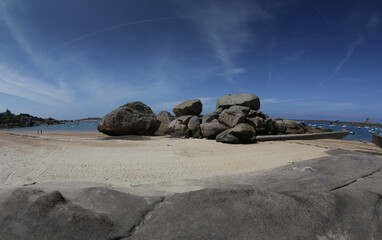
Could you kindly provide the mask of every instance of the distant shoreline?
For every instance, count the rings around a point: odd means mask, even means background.
[[[329,123],[333,125],[348,125],[358,127],[356,126],[365,127],[382,127],[382,124],[378,123],[364,122],[347,122],[336,120],[337,121],[325,120],[299,120],[297,121],[315,122]]]
[[[29,125],[19,125],[19,123],[12,123],[4,124],[0,124],[0,130],[10,129],[17,128],[25,128],[43,126],[59,125],[71,122],[81,122],[94,121],[98,121],[102,119],[100,118],[87,118],[89,119],[70,120],[55,120],[55,122],[34,122],[33,124]]]

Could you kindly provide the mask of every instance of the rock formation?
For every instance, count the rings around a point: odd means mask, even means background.
[[[216,136],[216,140],[217,142],[230,143],[236,144],[241,143],[248,143],[255,142],[256,132],[253,127],[248,124],[244,123],[240,123],[234,127],[224,131],[220,133]]]
[[[200,100],[198,99],[192,99],[183,102],[175,107],[173,110],[176,116],[177,117],[185,115],[199,115],[202,111],[202,104]]]
[[[97,130],[108,135],[116,136],[123,135],[154,135],[160,126],[161,122],[157,119],[155,115],[152,111],[150,107],[141,102],[131,102],[116,109],[111,112],[101,119],[98,125]]]
[[[226,95],[219,98],[218,99],[216,105],[216,109],[220,108],[224,109],[228,108],[232,106],[245,106],[256,111],[260,109],[260,102],[259,97],[253,94],[236,94],[234,95]]]
[[[140,102],[132,102],[118,108],[105,116],[100,122],[98,126],[99,131],[109,135],[164,135],[168,134],[172,137],[181,138],[202,138],[215,139],[219,142],[228,143],[251,143],[255,141],[257,135],[293,134],[312,133],[321,132],[321,130],[315,129],[307,126],[303,123],[291,120],[273,119],[259,110],[260,106],[260,101],[257,95],[251,94],[237,94],[233,95],[226,95],[217,99],[215,112],[202,116],[198,115],[202,112],[203,105],[199,99],[193,99],[185,101],[173,108],[176,117],[173,117],[169,112],[163,111],[155,115],[149,107]]]
[[[260,101],[257,95],[251,94],[237,94],[233,95],[228,95],[218,98],[216,105],[216,110],[212,113],[202,116],[198,116],[202,109],[202,105],[199,99],[194,99],[183,102],[174,108],[174,112],[177,117],[168,126],[168,131],[172,137],[187,137],[215,139],[219,142],[228,143],[250,143],[255,141],[256,135],[293,134],[321,132],[321,130],[311,128],[300,122],[291,120],[273,119],[259,110],[260,106]]]
[[[168,125],[176,118],[169,113],[170,112],[164,111],[160,111],[156,116],[157,119],[161,122],[159,127],[155,134],[156,135],[163,135],[170,134],[168,127]]]

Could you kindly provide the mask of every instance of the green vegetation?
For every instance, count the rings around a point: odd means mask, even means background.
[[[16,124],[22,122],[26,122],[31,120],[38,121],[44,121],[44,119],[38,117],[32,116],[28,114],[22,113],[18,115],[13,114],[10,110],[7,109],[5,112],[1,113],[0,114],[0,124],[7,124],[14,123]]]
[[[37,117],[24,113],[22,113],[18,115],[13,114],[8,108],[5,112],[1,113],[0,114],[0,128],[21,127],[36,126],[42,124],[57,124],[61,122],[51,118],[45,119]]]

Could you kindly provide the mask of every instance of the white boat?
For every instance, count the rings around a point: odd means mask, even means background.
[[[345,128],[348,126],[346,125],[341,126],[344,128]]]

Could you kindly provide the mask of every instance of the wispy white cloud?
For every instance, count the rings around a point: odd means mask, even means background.
[[[182,99],[182,100],[166,102],[163,102],[151,105],[151,107],[155,113],[156,112],[163,111],[163,110],[168,111],[171,113],[172,113],[173,108],[181,103],[188,99]],[[201,100],[203,106],[203,112],[208,113],[213,111],[215,107],[215,104],[216,98],[210,97],[199,97],[201,98],[195,98]]]
[[[378,29],[380,21],[380,19],[378,15],[374,13],[374,14],[371,15],[366,25],[366,29],[370,31],[373,31]]]
[[[0,92],[24,98],[38,103],[58,107],[55,114],[63,116],[62,112],[67,112],[65,117],[82,116],[88,112],[100,116],[121,104],[131,101],[142,100],[154,103],[157,99],[171,94],[176,86],[170,84],[173,74],[165,70],[165,66],[173,63],[165,57],[169,49],[164,49],[159,58],[152,58],[150,64],[155,67],[149,67],[141,73],[127,75],[126,72],[107,68],[99,69],[88,60],[85,50],[78,50],[74,52],[69,50],[48,54],[43,47],[30,36],[21,22],[5,9],[1,9],[1,14],[4,26],[6,26],[17,47],[24,52],[33,68],[16,68],[4,63],[0,63]],[[155,18],[126,23],[103,29],[82,36],[67,42],[57,47],[57,50],[84,39],[114,29],[130,25],[146,23],[156,21],[163,21],[170,18]]]
[[[306,52],[302,50],[299,50],[294,52],[289,55],[288,55],[283,58],[284,61],[290,63],[294,63],[298,61],[303,57]]]
[[[332,75],[334,75],[338,73],[343,67],[346,62],[351,58],[355,49],[361,45],[364,40],[364,37],[362,36],[360,37],[351,43],[348,47],[347,53],[345,57],[339,62]]]
[[[183,101],[173,101],[169,102],[163,102],[151,105],[151,109],[152,108],[154,112],[165,111],[170,111],[168,112],[172,113],[172,109],[176,106],[180,104]]]
[[[0,69],[1,73],[0,78],[0,92],[21,97],[35,101],[43,104],[54,105],[58,105],[64,103],[71,103],[73,96],[71,92],[64,86],[54,85],[50,83],[34,78],[21,75],[14,71],[8,68],[2,64],[0,64]]]
[[[263,104],[267,104],[282,103],[289,103],[293,102],[302,101],[298,99],[282,99],[282,100],[274,98],[267,98],[269,99],[265,99],[261,100],[262,105]]]
[[[257,21],[271,18],[270,15],[261,8],[250,1],[238,1],[232,2],[211,0],[202,4],[198,2],[199,4],[188,2],[184,6],[187,15],[196,25],[202,35],[203,39],[209,46],[217,60],[219,61],[223,68],[219,74],[224,76],[229,82],[233,81],[235,75],[243,73],[246,71],[243,67],[238,67],[237,64],[236,57],[243,52],[248,43],[253,37],[253,33],[249,30],[248,25],[251,21]]]
[[[46,74],[34,74],[24,72],[23,69],[15,69],[1,62],[0,67],[2,73],[0,77],[0,92],[21,97],[41,103],[51,105],[56,105],[73,102],[73,92],[60,80],[55,81],[55,77],[47,78]],[[9,14],[5,7],[0,12],[1,13],[3,22],[20,49],[24,52],[31,62],[36,67],[40,69],[44,68],[46,69],[50,69],[54,61],[40,58],[38,56],[39,54],[37,49],[24,33],[25,32],[20,24],[11,16]]]

